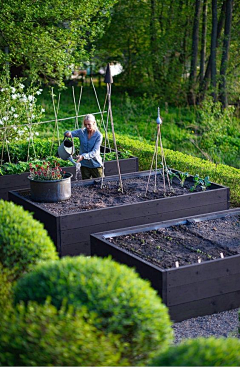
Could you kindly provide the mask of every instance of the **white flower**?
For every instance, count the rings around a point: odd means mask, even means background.
[[[31,101],[29,102],[34,101],[34,96],[33,95],[29,95],[28,98],[28,100]]]
[[[2,119],[2,120],[7,121],[9,120],[9,117],[8,116],[4,116]]]
[[[16,92],[16,88],[12,87],[10,87],[13,94],[14,93]]]
[[[35,132],[35,135],[38,136],[39,136],[39,132]]]
[[[13,126],[13,130],[16,131],[17,129],[17,127],[15,126]]]
[[[20,82],[19,87],[21,89],[23,89],[25,87],[23,83],[22,85]]]
[[[4,125],[5,124],[1,121],[3,120],[0,120],[0,125]]]
[[[14,118],[18,118],[18,114],[14,114],[13,116]]]
[[[15,99],[17,98],[17,94],[12,94],[12,99],[16,100]]]
[[[5,88],[1,88],[2,93],[4,90],[5,92]]]
[[[18,135],[20,135],[20,136],[24,134],[24,131],[20,130],[18,131]]]
[[[20,100],[22,102],[27,102],[28,100],[26,95],[24,94],[22,94]]]
[[[34,119],[36,117],[33,113],[32,115],[32,119]]]
[[[41,112],[45,112],[45,109],[43,108],[42,107]]]
[[[15,112],[15,108],[13,107],[11,107],[11,111],[14,112]]]
[[[41,93],[41,90],[39,90],[35,93],[38,95],[42,94]]]
[[[17,142],[19,140],[16,136],[15,139]]]

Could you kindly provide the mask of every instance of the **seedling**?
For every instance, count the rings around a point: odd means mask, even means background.
[[[201,178],[200,178],[198,174],[196,174],[193,179],[194,180],[194,184],[193,185],[190,189],[191,192],[195,191],[198,185],[200,185]]]
[[[200,184],[203,191],[204,191],[208,188],[207,187],[211,186],[211,182],[209,180],[209,176],[206,176],[205,178],[201,180]]]
[[[177,178],[179,177],[175,174],[177,173],[172,172],[172,170],[167,167],[166,166],[166,171],[165,169],[166,174],[168,174],[170,182],[172,185],[173,179],[174,177],[178,177]]]
[[[179,179],[181,187],[184,187],[184,184],[187,177],[189,177],[189,173],[187,172],[179,172],[178,175],[175,176]]]

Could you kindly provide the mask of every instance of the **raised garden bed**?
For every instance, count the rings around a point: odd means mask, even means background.
[[[161,296],[164,303],[168,306],[171,318],[177,322],[190,318],[219,312],[240,307],[240,208],[212,213],[146,225],[99,233],[91,235],[91,255],[106,257],[110,255],[114,259],[119,262],[135,268],[142,278],[148,279]],[[201,263],[197,262],[200,257]]]
[[[122,175],[124,190],[124,195],[119,190],[117,175],[104,178],[104,188],[101,190],[101,180],[88,180],[72,183],[72,195],[70,199],[60,203],[36,203],[31,201],[29,190],[21,190],[9,192],[9,199],[22,206],[27,210],[34,213],[34,217],[42,222],[55,243],[60,256],[85,254],[90,255],[90,234],[102,231],[144,224],[187,216],[207,213],[213,211],[229,209],[229,188],[212,183],[208,190],[190,193],[187,188],[181,188],[179,184],[173,183],[174,192],[164,193],[162,189],[162,179],[160,174],[157,175],[158,190],[154,192],[154,179],[151,178],[147,197],[145,192],[149,171]],[[190,175],[185,185],[193,186],[193,179]]]
[[[29,188],[29,181],[27,177],[29,176],[29,172],[25,172],[20,174],[8,175],[0,176],[0,199],[8,200],[8,191],[18,190],[26,188]],[[130,157],[128,158],[119,160],[121,172],[123,173],[138,172],[138,157]],[[104,165],[105,167],[105,176],[110,176],[118,174],[117,165],[116,160],[112,160],[110,161],[106,161]],[[75,180],[75,166],[67,167],[63,167],[63,171],[64,170],[73,174],[73,180]],[[103,147],[101,149],[103,152]],[[107,148],[107,153],[109,150]]]

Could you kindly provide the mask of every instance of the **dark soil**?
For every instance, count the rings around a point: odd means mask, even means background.
[[[218,219],[202,221],[195,223],[190,222],[185,225],[178,225],[165,228],[159,228],[158,230],[142,232],[135,234],[124,235],[107,239],[112,243],[130,252],[147,261],[164,269],[175,267],[178,260],[179,266],[192,264],[200,261],[207,261],[220,258],[222,253],[224,257],[240,254],[240,215],[235,215]]]
[[[154,176],[151,177],[147,193],[146,190],[148,180],[148,176],[123,179],[123,186],[124,190],[123,194],[119,188],[119,182],[115,180],[113,181],[105,179],[103,188],[101,188],[101,180],[96,180],[95,183],[87,186],[83,186],[76,182],[72,184],[72,194],[70,199],[56,203],[37,203],[39,206],[44,208],[55,214],[65,214],[109,207],[126,204],[129,204],[168,197],[189,194],[189,189],[193,184],[189,182],[185,182],[185,186],[183,188],[176,182],[174,182],[169,189],[168,185],[166,181],[165,190],[164,189],[162,177],[158,175],[156,185],[156,191],[155,186]],[[201,191],[201,189],[197,187],[197,191]],[[27,198],[30,199],[29,193]]]

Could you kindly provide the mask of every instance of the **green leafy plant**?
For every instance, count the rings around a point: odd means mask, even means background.
[[[190,177],[189,176],[189,173],[187,172],[178,172],[176,175],[177,178],[179,179],[181,187],[184,187],[184,185],[186,178]]]
[[[211,186],[211,181],[210,183],[209,178],[207,175],[204,179],[200,178],[198,174],[196,174],[193,179],[194,181],[194,183],[192,187],[191,185],[190,191],[192,192],[196,190],[197,186],[200,186],[203,191],[204,191],[208,188],[207,187]]]
[[[60,166],[60,164],[55,161],[53,166],[47,161],[42,161],[44,162],[40,165],[36,164],[35,169],[31,163],[29,164],[30,170],[29,178],[33,180],[43,181],[48,180],[59,180],[63,178],[65,172],[62,172],[62,170]]]
[[[67,366],[115,366],[128,365],[126,361],[120,357],[124,346],[119,341],[119,337],[111,334],[105,335],[93,325],[94,321],[94,315],[87,314],[85,308],[75,311],[71,308],[62,307],[59,311],[52,305],[47,302],[43,306],[32,302],[26,307],[22,304],[18,305],[10,314],[2,313],[0,328],[0,365],[3,366]]]
[[[205,178],[201,180],[200,184],[203,191],[204,191],[208,188],[207,187],[211,186],[211,182],[209,180],[209,176],[206,176]]]
[[[156,291],[151,288],[148,282],[140,278],[134,270],[108,259],[103,259],[94,257],[88,258],[81,256],[73,258],[63,258],[59,261],[45,263],[38,266],[29,274],[24,275],[18,282],[14,290],[15,304],[22,300],[26,303],[32,300],[43,304],[50,295],[52,304],[59,310],[64,299],[76,308],[86,307],[89,312],[94,312],[97,318],[94,324],[99,330],[120,335],[120,341],[126,344],[123,354],[131,364],[146,363],[152,355],[156,353],[156,349],[164,349],[172,339],[172,334],[171,324],[166,306],[162,304],[161,300],[157,295]]]
[[[212,338],[200,338],[187,340],[178,345],[172,346],[152,361],[151,366],[240,366],[240,356],[239,352],[240,348],[240,341],[236,338]]]
[[[0,200],[0,261],[3,267],[12,270],[14,279],[15,279],[31,269],[33,266],[42,261],[50,259],[54,260],[59,259],[54,245],[52,241],[41,223],[34,219],[31,214],[23,210],[23,208],[11,202]]]

